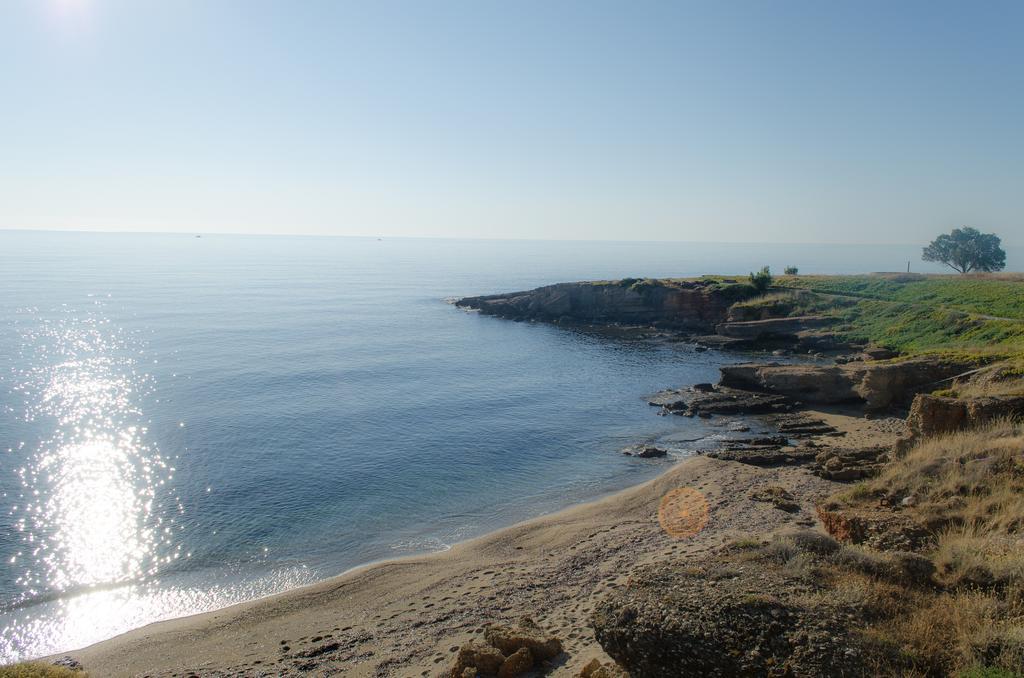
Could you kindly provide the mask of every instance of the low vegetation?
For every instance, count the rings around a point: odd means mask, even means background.
[[[839,319],[832,331],[842,340],[885,347],[903,355],[942,354],[981,361],[991,361],[1024,357],[1024,276],[1016,274],[934,275],[906,274],[878,274],[854,276],[774,275],[766,267],[742,280],[725,276],[703,276],[698,279],[648,279],[632,278],[594,284],[614,284],[643,293],[658,287],[700,283],[733,300],[741,318],[750,319],[812,315],[829,315]]]
[[[943,353],[982,360],[1013,358],[1024,355],[1024,278],[1013,276],[967,276],[871,275],[867,276],[784,276],[776,279],[773,293],[743,302],[746,307],[763,307],[765,317],[823,314],[836,316],[840,321],[835,328],[836,335],[846,340],[882,346],[906,355]]]
[[[920,552],[931,564],[920,571],[914,586],[899,586],[884,572],[886,563],[902,555],[846,546],[844,557],[833,559],[827,573],[832,585],[825,594],[831,598],[851,601],[868,622],[865,633],[876,641],[894,644],[907,664],[905,675],[1019,675],[1024,663],[1024,425],[1005,421],[985,428],[923,441],[902,458],[890,463],[879,476],[838,495],[825,505],[824,510],[867,523],[891,520],[890,531],[909,530],[924,535]]]
[[[764,294],[769,288],[773,281],[773,277],[768,266],[764,266],[757,272],[750,272],[749,277],[750,285],[759,293]]]
[[[39,662],[26,662],[7,666],[0,666],[0,678],[88,678],[88,674],[81,671],[76,671],[65,667]]]

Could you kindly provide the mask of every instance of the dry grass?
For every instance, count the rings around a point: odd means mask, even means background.
[[[88,674],[80,671],[74,671],[70,669],[41,662],[26,662],[7,666],[0,666],[0,678],[88,678]]]
[[[1024,357],[1016,357],[987,367],[963,379],[958,379],[941,394],[959,397],[1014,396],[1024,395]]]
[[[936,531],[953,526],[969,526],[981,535],[1004,535],[1016,533],[1024,527],[1024,425],[1003,421],[978,430],[956,433],[922,442],[902,458],[891,463],[877,477],[859,485],[836,499],[850,506],[878,504],[895,506],[909,500],[914,506],[905,510],[920,523]]]
[[[1020,666],[1021,646],[1016,637],[1019,630],[1005,616],[1001,601],[994,595],[976,591],[963,591],[950,594],[937,595],[922,599],[919,605],[886,623],[873,627],[872,632],[898,644],[912,662],[913,669],[921,675],[953,675],[973,667],[981,666],[1009,669]]]
[[[929,585],[916,588],[896,586],[879,573],[884,571],[884,560],[893,556],[847,546],[833,558],[832,581],[823,596],[855,609],[869,622],[866,632],[870,637],[897,646],[910,665],[908,676],[1021,676],[1024,665],[1024,424],[1002,421],[978,430],[948,435],[923,442],[901,459],[891,462],[880,475],[832,499],[846,509],[891,507],[931,530],[935,544],[926,554],[937,568]]]

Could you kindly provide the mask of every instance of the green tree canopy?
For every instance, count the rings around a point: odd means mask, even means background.
[[[1001,239],[994,234],[983,234],[974,228],[966,226],[958,229],[953,229],[951,233],[940,235],[923,250],[923,261],[940,262],[963,274],[971,272],[989,272],[1002,270],[1005,266],[1006,252],[1000,247]]]

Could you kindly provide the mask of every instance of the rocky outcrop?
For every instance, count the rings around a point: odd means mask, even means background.
[[[805,447],[768,447],[752,446],[750,447],[739,447],[701,451],[705,456],[725,461],[733,461],[759,467],[769,467],[798,464],[812,462],[817,454],[817,449]]]
[[[489,626],[484,633],[484,642],[470,641],[459,647],[454,663],[448,673],[451,678],[476,678],[480,676],[495,676],[499,678],[511,678],[537,669],[545,662],[562,653],[562,645],[559,639],[547,634],[530,618],[524,616],[517,626],[511,627],[500,625]]]
[[[769,503],[777,509],[792,513],[800,511],[800,506],[794,499],[791,493],[781,486],[771,486],[765,488],[753,491],[748,495],[750,499],[755,501]]]
[[[792,409],[792,402],[784,396],[720,387],[706,388],[706,385],[697,385],[701,388],[667,390],[659,393],[649,399],[651,405],[663,407],[664,412],[686,416],[700,416],[707,417],[715,415],[757,414],[787,412]]]
[[[873,477],[879,473],[884,466],[890,459],[890,448],[883,446],[868,446],[864,447],[828,447],[823,449],[816,455],[814,473],[824,479],[838,481],[850,481]]]
[[[651,324],[697,332],[710,332],[725,320],[731,304],[751,294],[751,288],[744,285],[724,285],[711,281],[625,281],[606,283],[577,282],[556,284],[527,291],[463,298],[455,302],[457,306],[509,319],[591,323]]]
[[[770,554],[803,551],[814,561],[827,561],[840,547],[821,534],[810,534],[807,551],[793,539],[763,555],[719,556],[698,564],[687,559],[638,568],[626,587],[614,593],[596,609],[591,619],[597,639],[605,651],[635,678],[671,676],[801,676],[872,675],[871,664],[881,658],[856,630],[858,621],[838,605],[832,606],[827,599],[812,603],[809,594],[819,587],[810,577],[806,582],[772,560]],[[827,542],[828,550],[817,548]]]
[[[945,397],[919,393],[914,399],[907,420],[908,431],[913,438],[932,436],[972,428],[1002,418],[1024,418],[1024,396],[991,396],[960,398]]]
[[[841,436],[845,434],[834,427],[819,419],[815,419],[799,413],[778,418],[775,426],[780,433],[792,438],[804,438],[822,436]]]
[[[632,456],[640,458],[665,458],[668,454],[668,450],[654,445],[642,444],[630,446],[622,450],[623,455]]]
[[[808,330],[823,327],[832,323],[834,319],[826,316],[801,316],[736,322],[728,322],[719,324],[716,328],[717,334],[730,338],[754,341],[776,338],[796,339],[799,333]]]
[[[896,405],[908,405],[917,393],[933,390],[942,382],[966,371],[967,366],[960,362],[928,357],[895,362],[858,362],[839,365],[815,365],[746,363],[721,367],[721,386],[782,395],[808,403],[826,404],[863,403],[868,410],[879,410]]]
[[[839,541],[853,544],[869,546],[877,550],[890,551],[916,551],[933,542],[933,535],[927,528],[903,513],[887,507],[871,508],[858,507],[854,508],[827,503],[817,507],[816,511],[819,519],[828,533]]]

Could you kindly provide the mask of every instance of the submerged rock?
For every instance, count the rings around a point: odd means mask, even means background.
[[[636,445],[625,448],[622,452],[624,455],[642,458],[659,458],[666,457],[668,453],[666,449],[652,445]]]

